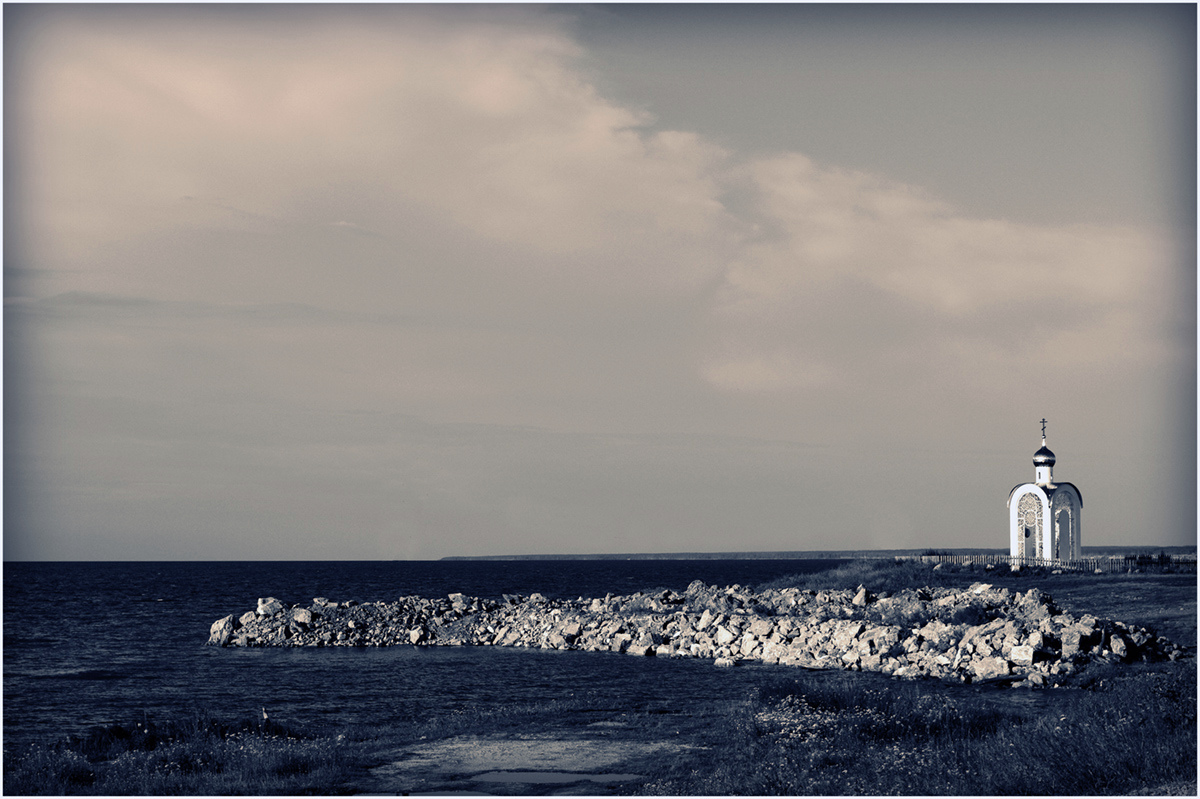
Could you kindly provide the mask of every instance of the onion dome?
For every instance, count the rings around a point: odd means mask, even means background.
[[[1035,466],[1052,466],[1056,463],[1056,458],[1054,454],[1045,444],[1043,439],[1043,446],[1037,451],[1033,457],[1033,463]]]

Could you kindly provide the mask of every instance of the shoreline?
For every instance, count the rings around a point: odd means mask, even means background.
[[[963,548],[927,547],[913,549],[760,551],[635,553],[592,553],[578,554],[546,553],[490,555],[458,555],[441,557],[441,561],[533,561],[574,560],[843,560],[916,559],[931,555],[968,556],[981,556],[989,558],[1006,558],[1010,551],[1006,548],[967,547]],[[1127,559],[1165,554],[1182,563],[1195,564],[1198,548],[1194,545],[1151,546],[1145,545],[1123,546],[1084,546],[1082,559]]]

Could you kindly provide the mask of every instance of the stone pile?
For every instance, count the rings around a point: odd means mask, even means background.
[[[1022,593],[977,582],[968,589],[920,588],[876,595],[865,589],[820,591],[787,589],[753,592],[737,585],[719,589],[696,580],[682,595],[673,591],[570,600],[505,595],[500,601],[452,594],[442,600],[408,596],[392,602],[363,603],[315,598],[309,605],[286,605],[276,598],[260,598],[255,610],[222,618],[212,625],[208,644],[222,646],[312,646],[487,645],[616,652],[639,656],[711,658],[721,667],[748,660],[816,668],[839,668],[880,672],[901,678],[931,677],[971,681],[1001,679],[1035,686],[1057,681],[1091,661],[1125,662],[1179,658],[1184,651],[1151,631],[1087,615],[1076,617],[1060,612],[1049,596],[1035,589]]]

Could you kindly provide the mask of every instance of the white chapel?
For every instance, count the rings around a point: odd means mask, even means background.
[[[1076,560],[1081,558],[1081,520],[1082,496],[1078,489],[1069,482],[1054,482],[1053,470],[1056,460],[1054,453],[1046,446],[1045,428],[1046,420],[1042,419],[1042,446],[1033,456],[1035,471],[1035,481],[1021,484],[1012,489],[1008,501],[1010,524],[1010,556],[1017,558],[1057,560]]]

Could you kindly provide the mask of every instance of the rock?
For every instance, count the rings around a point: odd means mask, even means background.
[[[715,639],[718,646],[724,646],[730,644],[737,637],[735,633],[727,627],[722,625],[716,628]]]
[[[973,672],[978,679],[988,679],[997,677],[1008,676],[1010,673],[1010,665],[1008,661],[1001,657],[990,657],[975,661],[972,665]]]
[[[871,595],[863,585],[854,590],[802,591],[791,589],[756,592],[736,586],[721,589],[693,581],[685,595],[670,591],[595,599],[547,600],[541,594],[504,596],[504,603],[453,592],[440,600],[409,596],[390,603],[333,602],[318,596],[309,608],[292,607],[273,597],[261,598],[255,611],[218,620],[210,629],[209,643],[222,646],[423,645],[490,645],[612,651],[645,656],[715,658],[730,666],[744,659],[814,668],[849,668],[911,678],[928,677],[984,680],[1037,673],[1067,675],[1095,659],[1118,661],[1177,658],[1187,653],[1153,633],[1086,615],[1078,619],[1055,608],[1049,597],[1032,588],[1023,594],[977,582],[965,591],[941,587],[902,590]],[[961,622],[964,613],[992,621],[969,627]],[[905,627],[880,624],[878,619],[911,619]],[[1069,661],[1087,652],[1074,668]],[[1039,683],[1026,677],[1025,686]]]
[[[208,642],[210,645],[223,646],[227,644],[232,634],[238,627],[239,623],[232,614],[218,620],[211,625],[210,630],[210,637]]]
[[[735,662],[731,659],[727,657],[720,657],[715,660],[714,663],[715,666],[725,668],[734,666]]]
[[[1033,654],[1034,650],[1031,645],[1013,646],[1011,653],[1011,658],[1014,664],[1019,665],[1031,665],[1033,661]]]
[[[863,622],[851,622],[842,627],[835,635],[832,642],[834,647],[839,650],[844,649],[850,645],[864,628]]]
[[[766,639],[772,634],[775,625],[771,619],[761,618],[751,623],[748,629],[749,633],[761,639]]]
[[[1081,648],[1081,640],[1082,636],[1080,630],[1074,626],[1063,631],[1061,638],[1061,660],[1068,660],[1076,656],[1079,652]]]

